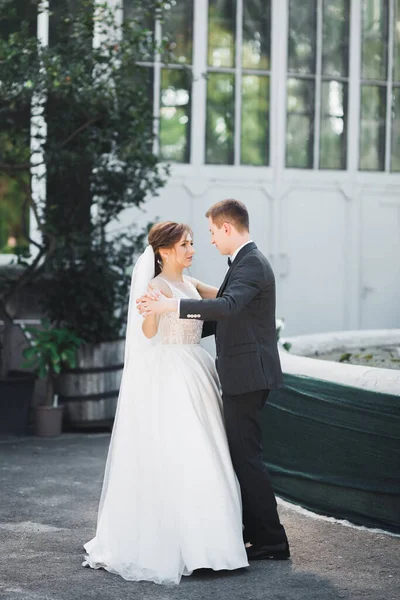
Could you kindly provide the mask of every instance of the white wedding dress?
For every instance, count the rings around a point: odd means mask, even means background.
[[[240,488],[233,470],[224,428],[218,380],[212,357],[200,346],[202,322],[197,320],[181,320],[174,312],[160,316],[158,342],[145,350],[140,360],[140,369],[125,367],[122,385],[135,392],[124,405],[118,405],[118,427],[114,429],[108,458],[95,538],[84,545],[87,555],[84,565],[94,568],[104,568],[130,581],[146,580],[158,583],[179,583],[182,575],[190,575],[194,569],[236,569],[249,566],[243,542]],[[201,298],[194,286],[186,279],[182,288],[169,285],[175,298]]]

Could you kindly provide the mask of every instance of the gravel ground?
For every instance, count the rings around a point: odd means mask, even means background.
[[[139,583],[127,582],[118,576],[81,567],[83,557],[82,544],[93,536],[106,454],[109,441],[109,434],[65,434],[55,439],[31,438],[0,440],[1,499],[0,508],[0,598],[4,600],[304,600],[400,600],[399,570],[400,537],[344,526],[340,524],[310,517],[287,504],[280,505],[280,514],[291,544],[292,560],[279,562],[263,561],[251,564],[250,568],[234,572],[217,572],[201,571],[183,579],[179,586],[160,586],[144,582]]]
[[[311,358],[315,358],[323,360],[338,362],[344,362],[348,364],[361,365],[391,369],[400,369],[400,347],[396,346],[373,346],[369,347],[350,348],[341,347],[329,352],[317,353],[308,356]]]

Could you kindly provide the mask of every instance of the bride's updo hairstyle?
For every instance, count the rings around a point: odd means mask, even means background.
[[[155,256],[155,277],[162,271],[162,258],[160,254],[160,249],[172,249],[181,239],[185,235],[190,234],[193,238],[193,233],[190,227],[186,224],[169,221],[165,221],[154,225],[149,232],[148,237],[148,242],[153,248]]]

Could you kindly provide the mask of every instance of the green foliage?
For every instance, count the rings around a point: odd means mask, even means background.
[[[339,361],[340,362],[350,362],[350,359],[352,355],[352,353],[344,353],[340,356]]]
[[[45,312],[54,324],[65,327],[78,332],[86,342],[95,343],[114,340],[124,337],[128,307],[130,280],[129,269],[135,261],[137,254],[143,250],[148,230],[137,233],[133,230],[129,232],[118,233],[106,239],[102,237],[100,228],[93,235],[92,245],[88,246],[77,237],[72,245],[61,248],[52,259],[49,270],[49,275],[43,281],[42,304]]]
[[[31,111],[46,117],[47,135],[38,130],[36,134],[36,156],[43,152],[47,182],[47,218],[51,225],[64,233],[79,222],[89,228],[91,206],[95,203],[104,226],[126,207],[142,205],[148,195],[155,195],[164,182],[164,173],[158,166],[158,159],[153,153],[153,116],[149,93],[149,71],[137,63],[153,55],[157,47],[148,27],[149,17],[162,10],[163,2],[152,0],[136,1],[140,11],[136,17],[124,21],[122,32],[118,30],[115,11],[106,5],[98,5],[95,13],[93,0],[81,0],[73,9],[64,3],[55,3],[56,9],[50,20],[53,41],[48,47],[42,47],[25,26],[0,41],[1,80],[0,105],[6,117],[5,133],[13,143],[2,144],[2,164],[13,171],[16,165],[26,162],[28,120],[21,118]],[[94,30],[100,43],[93,48]]]
[[[281,333],[283,332],[285,325],[284,319],[279,318],[277,319],[276,320],[276,331],[277,341],[278,343],[281,337]],[[290,351],[292,344],[289,342],[285,342],[281,344],[283,345],[282,346],[286,351]]]
[[[23,353],[26,362],[21,365],[25,368],[34,369],[40,378],[44,378],[48,376],[53,377],[59,375],[64,368],[76,368],[76,351],[84,341],[66,328],[52,328],[48,319],[41,322],[43,329],[33,328],[26,328],[26,330],[32,337],[30,347],[25,349]]]
[[[44,281],[43,304],[47,315],[54,324],[77,331],[88,341],[106,341],[122,335],[130,282],[124,270],[141,247],[144,233],[126,232],[118,238],[107,239],[108,226],[125,208],[140,207],[148,197],[154,197],[165,183],[168,169],[160,165],[153,151],[154,139],[152,105],[149,92],[149,70],[141,65],[167,47],[168,39],[163,39],[163,48],[156,48],[152,25],[156,16],[162,19],[165,2],[160,0],[131,0],[131,17],[125,18],[121,29],[116,8],[88,0],[52,0],[50,4],[50,38],[48,47],[42,46],[36,37],[36,27],[32,27],[39,3],[34,0],[0,0],[0,63],[1,75],[0,98],[0,180],[5,194],[12,195],[6,206],[23,215],[20,224],[15,213],[11,232],[9,222],[10,212],[7,207],[7,226],[0,231],[2,246],[17,233],[17,261],[26,268],[12,280],[0,278],[0,315],[10,331],[13,317],[9,310],[13,299],[28,284]],[[30,209],[42,238],[34,243],[37,253],[29,262],[25,260],[22,236],[27,234],[27,214]],[[44,177],[45,194],[32,196],[30,172],[32,162],[38,165],[37,177]],[[3,374],[7,372],[7,348],[2,352],[0,367]]]

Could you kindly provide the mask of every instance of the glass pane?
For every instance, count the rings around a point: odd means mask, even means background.
[[[28,250],[29,220],[28,195],[30,191],[30,170],[13,171],[12,176],[0,171],[0,253],[14,253],[18,250]],[[29,96],[21,94],[14,96],[13,100],[9,97],[0,102],[0,162],[17,165],[29,164],[31,153],[30,148],[31,126],[31,102]]]
[[[314,96],[315,85],[313,80],[296,79],[290,78],[287,83],[287,122],[286,145],[286,167],[308,168],[312,168],[313,164]]]
[[[320,143],[320,163],[319,167],[322,169],[346,169],[346,122],[347,100],[347,85],[336,81],[322,82],[321,97],[321,120]]]
[[[178,162],[189,162],[190,146],[190,79],[185,71],[180,69],[163,69],[161,75],[160,129],[159,139],[160,141],[160,155],[162,159]]]
[[[388,0],[364,0],[363,5],[362,44],[362,79],[386,80],[387,76],[388,29]]]
[[[244,75],[242,79],[242,105],[241,128],[241,163],[248,165],[267,165],[269,158],[268,146],[269,140],[269,77],[264,76]]]
[[[271,2],[262,0],[249,0],[244,3],[243,8],[244,12],[243,17],[243,37],[242,64],[244,68],[270,70],[270,38],[271,16]]]
[[[395,7],[394,32],[394,70],[393,77],[395,81],[400,83],[400,0],[396,0]]]
[[[22,21],[25,21],[28,25],[29,32],[31,36],[35,36],[37,29],[37,0],[8,0],[5,5],[0,7],[1,11],[0,26],[0,37],[5,39],[12,33],[20,30]]]
[[[289,0],[289,21],[288,44],[288,71],[302,74],[315,73],[316,51],[316,0]]]
[[[331,76],[348,77],[349,21],[349,0],[324,0],[323,11],[323,41],[322,70],[323,74]]]
[[[207,83],[207,112],[206,135],[206,163],[211,164],[233,164],[234,156],[233,150],[234,144],[234,84],[235,80],[234,75],[230,74],[209,73]]]
[[[391,160],[391,170],[398,172],[400,171],[400,87],[393,87],[392,109],[393,113],[392,122],[392,137]]]
[[[235,67],[235,41],[236,19],[236,0],[209,0],[208,21],[208,65],[216,67]]]
[[[140,66],[139,70],[135,68],[135,74],[132,78],[133,86],[135,83],[135,81],[138,81],[138,86],[142,86],[147,89],[148,104],[153,108],[154,102],[154,67]]]
[[[130,19],[134,17],[135,15],[135,0],[123,0],[123,11],[124,19]]]
[[[140,61],[147,62],[154,62],[155,42],[155,22],[156,20],[154,12],[150,10],[150,6],[145,4],[138,3],[137,0],[123,0],[123,13],[124,27],[128,28],[128,32],[125,28],[124,35],[129,39],[132,35],[132,32],[130,28],[130,20],[134,19],[140,23],[141,33],[140,35],[142,42],[139,46]]]
[[[169,58],[168,62],[185,63],[191,64],[192,60],[193,17],[193,0],[170,0],[165,6],[165,21],[162,28],[162,34],[168,38],[168,50],[173,54]]]
[[[361,119],[360,142],[360,170],[384,170],[385,154],[385,139],[386,91],[386,87],[380,86],[363,85],[361,89]]]
[[[29,175],[25,174],[12,178],[5,175],[0,175],[0,254],[12,254],[18,251],[28,251],[29,247],[27,237],[29,230],[29,211],[26,202],[26,195],[24,187],[29,183]]]
[[[135,18],[148,25],[148,26],[155,21],[154,6],[151,6],[151,3],[141,2],[137,0],[123,0],[123,11],[124,19],[130,19]]]
[[[78,8],[78,0],[49,0],[49,45],[53,46],[57,44],[61,44],[70,38],[71,34],[71,22],[66,18],[68,15],[77,16]],[[90,37],[92,37],[92,32],[89,32]]]
[[[123,0],[123,14],[124,20],[135,19],[140,22],[142,26],[148,28],[151,33],[154,34],[155,24],[155,20],[156,18],[154,13],[149,5],[143,5],[135,0]]]

